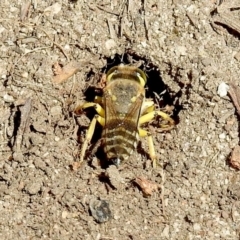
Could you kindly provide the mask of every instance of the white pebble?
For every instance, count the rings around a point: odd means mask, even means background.
[[[162,237],[169,238],[169,225],[166,225],[162,233]]]
[[[229,89],[229,87],[226,83],[222,82],[218,87],[218,88],[217,92],[220,97],[222,97],[226,96]]]
[[[62,113],[62,109],[61,106],[55,106],[51,108],[50,111],[51,115],[54,116],[60,115]]]
[[[57,142],[61,139],[57,136],[55,136],[54,140]]]
[[[220,139],[225,139],[226,138],[225,133],[221,133],[219,136]]]
[[[199,135],[196,139],[197,144],[201,139]]]
[[[184,46],[178,46],[177,49],[180,55],[183,56],[187,55],[187,48]]]
[[[6,94],[3,96],[4,101],[8,103],[14,102],[14,100],[13,96]]]
[[[67,43],[64,47],[64,49],[69,51],[70,49],[70,47]]]
[[[112,39],[108,39],[105,43],[105,45],[106,49],[110,50],[116,47],[117,46],[116,42]]]
[[[28,77],[28,73],[27,72],[23,72],[21,75],[22,77],[27,79]]]
[[[67,218],[68,214],[68,212],[67,211],[63,211],[62,214],[62,218],[65,219]]]
[[[141,44],[145,49],[147,46],[147,45],[146,41],[142,41],[144,42],[141,42]]]
[[[200,231],[201,229],[201,228],[200,224],[196,223],[194,223],[193,226],[194,231]]]
[[[46,13],[44,14],[49,13],[53,15],[57,14],[61,11],[62,5],[59,3],[54,3],[54,4],[46,8],[45,7],[44,13]]]

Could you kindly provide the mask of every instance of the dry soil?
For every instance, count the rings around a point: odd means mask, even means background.
[[[239,0],[231,1],[231,8],[225,7],[217,9],[217,0],[174,0],[170,1],[160,0],[116,0],[36,1],[14,1],[0,0],[0,7],[0,158],[0,239],[58,239],[113,240],[204,239],[240,239],[240,173],[229,165],[229,157],[232,150],[239,143],[239,131],[238,118],[229,96],[220,97],[217,93],[218,85],[223,82],[227,84],[232,81],[238,85],[240,70],[239,31],[226,20],[233,19],[235,24],[240,24]],[[83,165],[77,169],[75,163],[79,158],[79,152],[92,116],[92,112],[76,117],[73,113],[76,106],[93,97],[93,90],[104,72],[112,66],[119,64],[121,60],[126,63],[137,63],[149,76],[148,93],[158,105],[158,97],[154,97],[155,86],[165,86],[158,94],[165,91],[163,99],[166,104],[174,106],[173,117],[176,122],[175,128],[166,132],[159,132],[155,123],[149,126],[153,133],[158,159],[162,167],[152,168],[147,152],[148,148],[147,142],[144,138],[140,148],[124,163],[118,169],[113,165],[99,164],[99,159],[104,163],[101,150],[88,154]],[[53,65],[57,63],[62,67],[74,61],[78,63],[78,72],[62,83],[53,83]],[[158,186],[151,196],[145,197],[142,190],[135,182],[135,178],[140,179],[145,178]],[[98,125],[94,139],[99,137],[101,129]]]

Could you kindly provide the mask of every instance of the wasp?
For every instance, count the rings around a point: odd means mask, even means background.
[[[151,121],[158,116],[165,120],[169,124],[160,125],[161,129],[171,129],[174,125],[174,121],[167,113],[155,110],[154,101],[150,99],[145,99],[145,87],[147,80],[146,74],[138,68],[134,66],[120,64],[119,66],[112,67],[106,74],[106,81],[102,96],[96,96],[93,102],[87,102],[75,109],[75,113],[79,114],[82,110],[90,107],[94,107],[96,111],[96,114],[92,120],[86,134],[86,137],[81,149],[80,156],[80,162],[84,161],[85,153],[93,135],[97,122],[103,127],[102,136],[104,151],[108,160],[110,160],[117,166],[129,157],[137,147],[139,141],[139,137],[148,137],[149,155],[153,162],[153,166],[156,167],[156,155],[154,147],[153,140],[151,133],[141,127],[142,125]]]

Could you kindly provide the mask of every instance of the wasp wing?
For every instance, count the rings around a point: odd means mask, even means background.
[[[124,106],[125,112],[124,114],[118,111],[120,107],[116,105],[116,101],[113,101],[111,96],[106,96],[105,99],[106,100],[105,105],[106,121],[105,128],[103,132],[103,138],[105,142],[105,146],[106,152],[113,151],[116,155],[121,154],[131,155],[130,154],[136,147],[138,139],[138,123],[141,111],[141,109],[144,97],[143,95],[139,95],[134,102],[130,102],[128,106]]]

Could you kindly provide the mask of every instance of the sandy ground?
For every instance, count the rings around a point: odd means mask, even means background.
[[[232,150],[239,143],[239,131],[238,118],[229,96],[220,97],[216,92],[220,83],[238,82],[240,73],[239,31],[230,26],[229,19],[233,19],[235,24],[240,24],[240,13],[238,0],[232,1],[230,10],[224,5],[217,9],[215,0],[202,1],[180,0],[165,1],[161,0],[142,1],[138,0],[68,1],[11,1],[1,0],[0,5],[1,16],[0,25],[0,71],[1,75],[0,98],[0,239],[92,239],[96,240],[179,239],[240,239],[240,173],[229,165],[229,157]],[[122,58],[125,63],[140,62],[141,67],[149,75],[148,96],[154,96],[153,91],[160,93],[166,90],[163,99],[164,105],[174,105],[173,117],[177,123],[173,130],[166,132],[158,132],[156,125],[149,126],[154,130],[154,141],[159,161],[163,167],[152,168],[147,152],[147,141],[143,138],[141,146],[120,168],[100,165],[98,160],[108,161],[102,157],[101,149],[95,154],[89,154],[83,166],[73,171],[74,164],[79,158],[80,148],[93,112],[76,117],[72,114],[76,106],[93,97],[93,91],[102,75],[109,67],[119,64]],[[77,73],[62,83],[53,83],[53,65],[65,66],[74,61],[77,66]],[[142,190],[134,181],[140,178],[144,178],[152,182],[156,187],[151,196],[145,197]],[[94,139],[98,139],[102,128],[97,127]],[[155,96],[156,106],[158,102]]]

